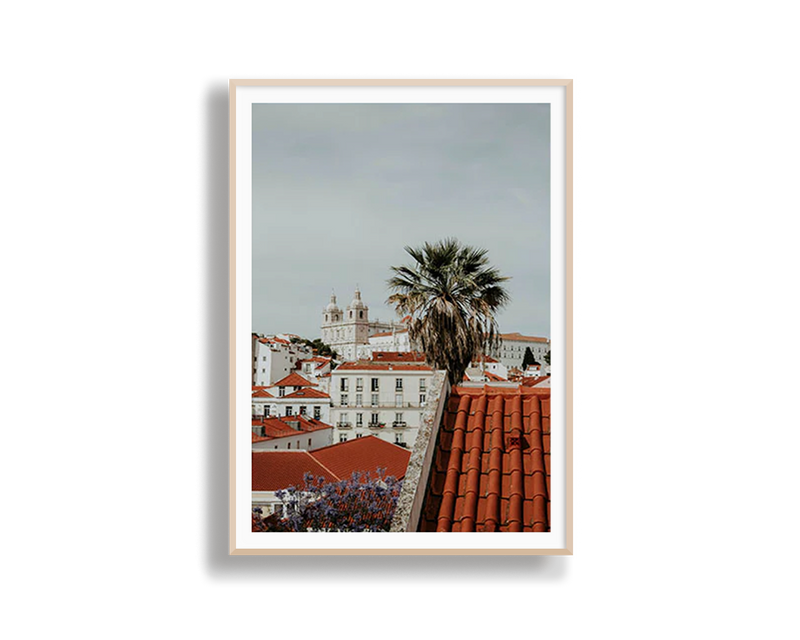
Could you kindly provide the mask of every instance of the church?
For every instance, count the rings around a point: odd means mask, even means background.
[[[353,299],[344,311],[338,308],[336,294],[331,295],[330,302],[324,310],[321,328],[321,339],[337,353],[339,360],[350,361],[361,359],[369,359],[373,350],[397,351],[408,350],[407,330],[402,321],[392,322],[369,321],[369,308],[362,302],[360,289],[356,287]],[[373,336],[382,340],[370,340]]]

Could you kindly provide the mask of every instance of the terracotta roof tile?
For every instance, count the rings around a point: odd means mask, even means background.
[[[251,397],[266,397],[270,398],[275,397],[264,388],[262,387],[253,387],[254,390]]]
[[[315,388],[302,388],[298,390],[282,397],[285,399],[290,398],[330,398],[329,395]]]
[[[316,386],[316,385],[298,374],[293,372],[287,376],[272,385],[275,387],[286,386]]]
[[[548,338],[525,336],[517,332],[513,333],[500,334],[501,339],[509,341],[533,342],[539,343],[548,343],[550,342]]]
[[[376,351],[372,353],[372,361],[385,362],[425,362],[425,355],[418,352],[398,352]]]
[[[302,485],[305,473],[311,473],[315,476],[320,476],[329,481],[339,480],[333,473],[317,460],[307,451],[278,451],[252,452],[252,491],[274,491],[294,486]]]
[[[486,385],[482,388],[455,387],[448,400],[437,446],[433,459],[419,531],[549,531],[550,461],[550,390],[525,387],[493,387]]]
[[[385,441],[375,436],[369,435],[315,450],[312,455],[341,478],[349,478],[354,471],[375,472],[379,468],[386,468],[386,475],[393,476],[399,479],[404,477],[411,452],[407,449]]]
[[[374,473],[379,468],[385,468],[387,475],[393,475],[399,479],[404,476],[410,455],[410,451],[371,435],[311,451],[287,451],[279,450],[252,453],[252,491],[272,491],[302,485],[305,473],[311,473],[315,476],[321,476],[328,481],[347,479],[355,472]]]
[[[393,335],[397,335],[405,333],[409,330],[405,329],[399,329],[394,332],[390,331],[386,332],[381,332],[370,335],[369,338],[376,337],[388,337]]]
[[[416,371],[431,372],[432,368],[423,364],[394,364],[387,362],[359,361],[353,362],[344,362],[337,367],[336,371],[351,370],[381,370],[404,371]]]

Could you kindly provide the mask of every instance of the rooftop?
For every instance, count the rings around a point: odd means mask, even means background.
[[[284,386],[317,386],[298,374],[293,372],[287,376],[280,380],[275,383],[271,386],[277,387]]]
[[[353,362],[345,362],[338,366],[335,371],[362,370],[381,370],[431,372],[432,368],[423,364],[414,364],[400,363],[396,364],[388,362],[359,361]]]
[[[401,352],[379,351],[372,352],[372,361],[383,362],[425,362],[425,358],[424,354],[417,352]]]
[[[386,469],[386,475],[392,475],[399,479],[404,476],[410,455],[408,450],[385,441],[375,436],[367,436],[312,451],[286,451],[278,450],[252,453],[252,491],[273,491],[303,484],[303,478],[306,472],[325,478],[328,482],[347,479],[355,472],[375,473],[379,468]]]
[[[539,337],[525,336],[517,332],[512,333],[500,334],[501,338],[506,341],[518,341],[527,342],[548,343],[551,341],[547,338]]]
[[[306,387],[286,395],[282,397],[285,399],[290,398],[330,398],[329,395],[315,388],[310,388]]]
[[[496,387],[485,385],[479,388],[454,387],[449,397],[432,462],[419,531],[524,531],[528,532],[549,531],[550,503],[550,389],[524,387]]]

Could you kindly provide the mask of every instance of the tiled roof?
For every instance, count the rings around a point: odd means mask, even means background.
[[[431,367],[421,364],[394,364],[386,362],[359,361],[353,362],[345,362],[338,366],[336,371],[351,370],[381,370],[404,371],[432,371]]]
[[[393,476],[399,479],[404,478],[411,452],[407,449],[393,444],[375,436],[369,435],[315,450],[311,454],[318,460],[342,479],[349,478],[355,471],[374,472],[379,468],[386,469],[386,475]]]
[[[405,333],[409,330],[406,329],[398,329],[393,332],[392,331],[375,333],[370,335],[369,338],[378,337],[388,337],[393,335],[397,335]]]
[[[264,432],[264,436],[272,438],[296,435],[300,433],[307,432],[316,431],[321,429],[332,428],[332,425],[301,415],[296,415],[292,416],[270,417],[252,417],[252,427],[262,427]]]
[[[252,453],[252,491],[273,491],[303,484],[303,479],[306,472],[322,477],[329,481],[335,481],[349,478],[353,472],[375,473],[378,468],[386,469],[386,475],[392,475],[399,479],[404,477],[410,454],[408,450],[380,439],[375,436],[367,436],[312,451],[304,451],[278,450]]]
[[[329,398],[331,397],[327,394],[314,388],[303,388],[282,397],[285,399],[290,398]]]
[[[521,380],[521,384],[527,387],[532,387],[550,378],[549,374],[545,376],[526,377]]]
[[[307,451],[275,450],[276,451],[252,452],[252,491],[274,491],[294,486],[302,485],[305,473],[312,473],[315,477],[320,476],[329,481],[339,480],[330,470],[326,468]]]
[[[433,459],[419,531],[550,531],[550,390],[516,386],[511,388],[485,386],[481,388],[454,387],[449,398]]]
[[[514,333],[500,334],[500,336],[503,340],[512,341],[532,342],[541,343],[548,343],[550,339],[539,337],[525,336],[516,332]]]
[[[277,387],[281,386],[316,386],[315,384],[309,381],[298,374],[293,372],[284,378],[275,383],[272,385]]]
[[[398,352],[376,351],[372,353],[372,361],[395,362],[425,362],[425,357],[423,354],[416,352]]]
[[[265,388],[261,387],[253,387],[254,390],[251,397],[266,397],[270,398],[275,397],[268,392]]]
[[[489,371],[484,371],[485,375],[489,381],[507,381],[506,379],[501,376]]]

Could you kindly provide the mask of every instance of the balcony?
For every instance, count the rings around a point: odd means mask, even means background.
[[[336,422],[336,427],[340,429],[351,429],[352,427],[352,423],[350,422]]]
[[[370,422],[367,426],[371,429],[383,428],[385,427],[385,423],[374,423]]]
[[[394,421],[392,424],[393,427],[398,428],[403,428],[407,427],[407,423],[404,421]]]

